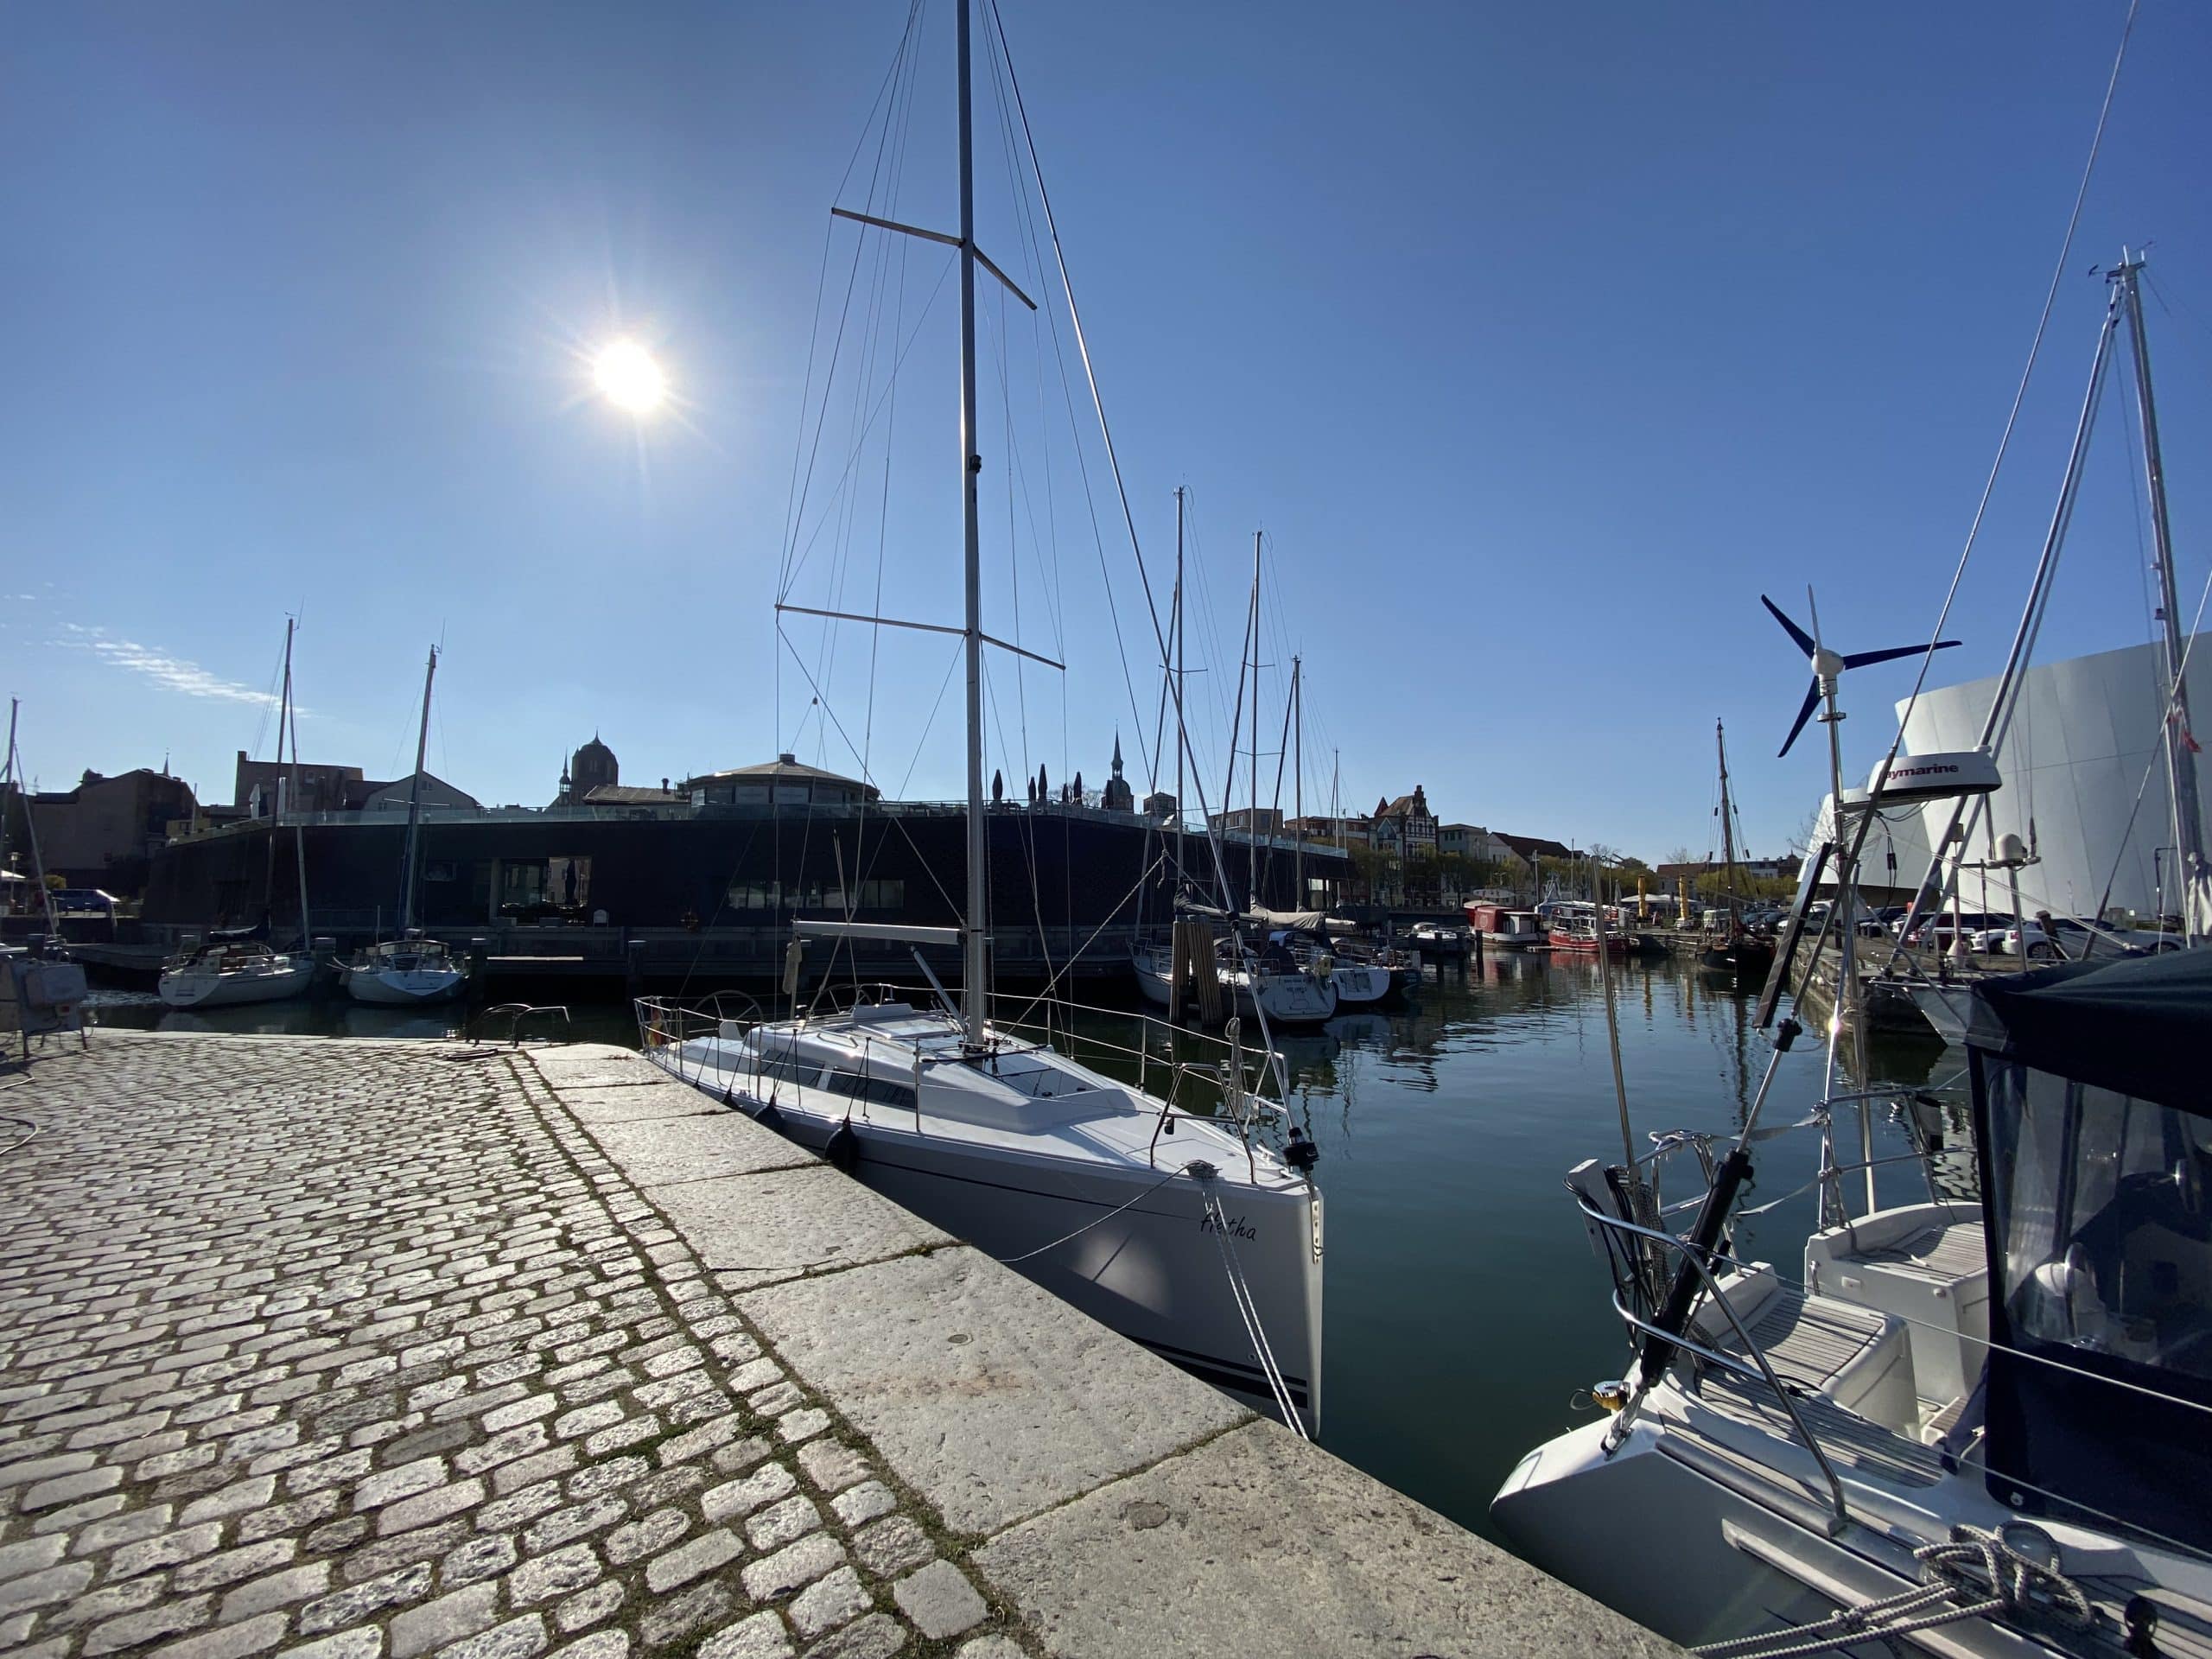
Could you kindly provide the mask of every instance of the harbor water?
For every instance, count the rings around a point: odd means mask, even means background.
[[[1382,1013],[1338,1018],[1319,1033],[1282,1039],[1293,1108],[1318,1142],[1326,1207],[1323,1444],[1365,1471],[1471,1529],[1489,1534],[1488,1500],[1518,1458],[1541,1440],[1589,1418],[1588,1386],[1624,1374],[1630,1354],[1605,1276],[1562,1181],[1583,1159],[1619,1162],[1623,1141],[1596,963],[1495,953],[1461,976],[1433,969],[1418,995]],[[1758,1088],[1772,1043],[1751,1026],[1755,990],[1676,958],[1615,963],[1611,973],[1631,1128],[1640,1153],[1652,1133],[1679,1129],[1731,1137]],[[362,1008],[340,999],[187,1014],[165,1009],[151,997],[111,992],[98,995],[101,1023],[162,1030],[437,1038],[452,1031],[455,1013]],[[1742,1228],[1743,1253],[1800,1277],[1802,1241],[1815,1216],[1816,1135],[1810,1129],[1763,1142],[1751,1205],[1773,1207]],[[1885,1041],[1872,1049],[1872,1084],[1957,1102],[1963,1057],[1933,1043]],[[1810,1032],[1781,1063],[1761,1121],[1768,1128],[1802,1121],[1823,1095],[1822,1051]],[[570,1003],[569,1036],[635,1044],[626,1003]],[[1922,1177],[1909,1161],[1877,1170],[1885,1202],[1925,1197]],[[1908,1151],[1904,1131],[1878,1103],[1872,1132],[1876,1160]],[[1670,1202],[1698,1190],[1694,1160],[1676,1159],[1667,1180]],[[1840,1155],[1856,1160],[1859,1130],[1856,1106],[1837,1111]]]

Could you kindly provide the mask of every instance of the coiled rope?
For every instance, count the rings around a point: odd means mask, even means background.
[[[1979,1617],[2030,1617],[2078,1631],[2090,1627],[2095,1615],[2084,1592],[2051,1561],[2038,1560],[2006,1541],[2000,1529],[1986,1530],[1963,1524],[1953,1527],[1948,1541],[1915,1549],[1924,1581],[1909,1589],[1849,1607],[1816,1624],[1711,1643],[1689,1649],[1705,1659],[1796,1659],[1872,1640],[1883,1640]]]

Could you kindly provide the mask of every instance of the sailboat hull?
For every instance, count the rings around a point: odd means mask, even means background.
[[[447,1001],[457,996],[466,982],[466,972],[455,967],[410,969],[355,968],[346,975],[347,989],[355,1001],[374,1006],[417,1006]]]
[[[264,970],[225,972],[189,969],[163,972],[158,983],[158,995],[164,1004],[174,1008],[205,1008],[261,1003],[286,999],[304,993],[312,980],[315,963],[309,957],[273,958],[284,965]]]
[[[1008,1142],[992,1144],[935,1130],[930,1120],[787,1082],[772,1087],[773,1127],[802,1147],[824,1154],[841,1128],[851,1134],[836,1160],[854,1179],[1004,1263],[1084,1313],[1255,1408],[1281,1415],[1237,1305],[1234,1282],[1245,1285],[1293,1408],[1312,1433],[1319,1421],[1322,1320],[1321,1197],[1308,1183],[1267,1187],[1224,1178],[1211,1184],[1228,1233],[1221,1235],[1198,1182],[1173,1175],[1192,1156],[1221,1159],[1217,1140],[1186,1132],[1159,1139],[1156,1163],[1102,1163]],[[738,1044],[710,1039],[647,1049],[647,1058],[702,1092],[754,1116],[766,1104]]]

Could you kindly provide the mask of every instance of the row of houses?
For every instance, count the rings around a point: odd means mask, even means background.
[[[142,894],[151,860],[165,843],[181,836],[276,812],[290,769],[276,762],[253,760],[239,751],[231,803],[201,802],[190,783],[162,769],[141,767],[110,776],[89,769],[67,791],[36,791],[10,799],[7,810],[8,861],[16,875],[30,873],[30,843],[35,836],[39,864],[68,887],[99,890],[124,899]],[[370,780],[359,767],[302,764],[299,768],[297,810],[307,812],[404,813],[416,789],[412,775],[395,780]],[[480,804],[473,797],[426,772],[421,776],[420,798],[427,807],[474,809]],[[288,798],[283,810],[296,810]]]
[[[1381,799],[1371,814],[1337,817],[1325,815],[1287,817],[1279,810],[1241,809],[1215,815],[1211,822],[1217,831],[1237,834],[1290,835],[1313,842],[1368,849],[1396,857],[1455,855],[1508,870],[1529,871],[1542,859],[1567,859],[1577,855],[1566,844],[1549,838],[1505,834],[1470,823],[1442,822],[1430,806],[1422,785],[1408,794]]]

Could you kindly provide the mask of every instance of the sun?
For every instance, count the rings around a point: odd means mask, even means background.
[[[601,348],[593,361],[594,378],[599,392],[617,408],[640,416],[655,411],[666,399],[668,393],[667,376],[654,358],[635,340],[618,340]]]

